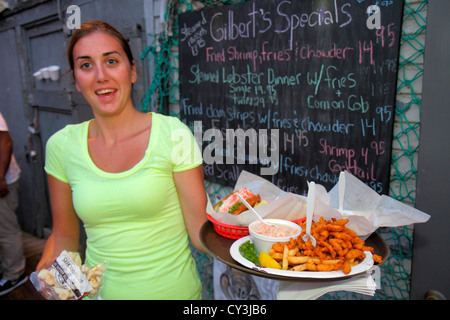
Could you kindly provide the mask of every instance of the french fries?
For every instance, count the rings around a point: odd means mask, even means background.
[[[371,251],[374,262],[381,263],[382,258],[375,254],[372,247],[365,246],[364,241],[359,238],[356,233],[346,227],[347,219],[334,219],[326,221],[321,217],[318,222],[313,222],[311,228],[311,233],[316,240],[316,248],[312,245],[311,240],[304,242],[302,238],[305,233],[306,227],[306,222],[300,223],[302,227],[302,232],[297,239],[291,238],[289,242],[279,243],[274,244],[268,254],[274,259],[279,262],[283,270],[302,271],[336,271],[341,270],[346,274],[350,273],[352,267],[360,263],[366,256],[364,251]]]

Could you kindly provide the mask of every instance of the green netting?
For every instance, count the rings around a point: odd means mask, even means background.
[[[414,206],[415,202],[417,167],[417,154],[419,146],[419,139],[421,96],[425,41],[427,0],[406,0],[404,6],[402,34],[399,61],[395,119],[391,165],[390,195],[398,200]],[[246,1],[208,0],[197,1],[187,0],[168,0],[164,28],[161,34],[150,35],[155,39],[144,51],[141,56],[142,59],[148,58],[149,68],[154,71],[151,84],[145,97],[142,99],[140,109],[144,111],[154,111],[175,116],[179,116],[178,55],[177,49],[178,45],[178,13],[196,10],[206,7],[240,3]],[[343,291],[330,293],[323,296],[319,299],[393,299],[400,300],[409,299],[411,267],[413,226],[406,226],[395,228],[381,228],[377,231],[389,245],[391,251],[389,259],[381,266],[381,289],[372,297]],[[212,258],[199,252],[192,248],[203,284],[203,299],[214,299]],[[232,188],[205,181],[205,188],[212,202],[230,193]]]

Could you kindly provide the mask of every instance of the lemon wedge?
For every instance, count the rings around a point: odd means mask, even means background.
[[[281,267],[279,263],[269,255],[266,252],[262,251],[259,256],[258,259],[261,266],[271,268],[277,269],[281,269]]]
[[[254,207],[255,209],[256,207],[269,203],[265,200],[262,200],[262,201],[255,204]]]

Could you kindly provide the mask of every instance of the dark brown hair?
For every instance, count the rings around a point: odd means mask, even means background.
[[[109,24],[105,22],[101,21],[92,21],[82,24],[74,33],[68,46],[67,53],[68,60],[70,67],[72,71],[74,70],[73,49],[77,42],[83,37],[92,33],[100,31],[105,32],[116,38],[120,43],[122,47],[125,52],[130,63],[132,65],[134,60],[132,54],[128,41],[124,37],[120,32]]]

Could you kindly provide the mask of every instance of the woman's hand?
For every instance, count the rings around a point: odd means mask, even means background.
[[[38,264],[36,268],[36,271],[40,271],[42,269],[47,269],[51,268],[53,264],[56,260],[57,257],[53,257],[51,258],[45,260],[45,261],[41,259],[41,260]]]

